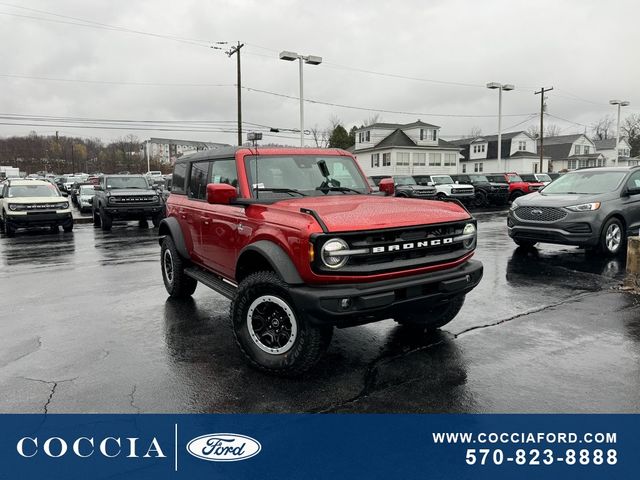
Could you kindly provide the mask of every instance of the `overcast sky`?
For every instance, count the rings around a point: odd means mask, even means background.
[[[518,130],[538,122],[539,96],[532,93],[541,86],[556,88],[548,94],[548,113],[586,126],[615,111],[607,102],[613,97],[631,101],[626,113],[640,113],[640,61],[640,3],[636,0],[557,0],[553,1],[481,0],[342,1],[156,0],[0,0],[0,87],[0,114],[164,121],[216,121],[215,130],[236,130],[236,63],[223,52],[208,47],[214,42],[245,42],[242,52],[243,86],[296,98],[289,98],[243,89],[243,120],[257,124],[290,129],[299,128],[298,64],[278,60],[278,51],[287,50],[324,57],[321,66],[304,65],[305,98],[362,109],[305,103],[305,127],[326,127],[334,116],[348,128],[361,124],[378,111],[381,121],[407,123],[418,119],[441,126],[443,137],[463,136],[476,126],[485,134],[497,134],[497,91],[484,88],[487,81],[513,83],[517,89],[503,94],[503,131]],[[0,136],[37,132],[108,139],[133,133],[143,139],[152,136],[235,143],[236,133],[82,129],[73,126],[79,123],[68,121],[58,126],[28,126],[0,125]],[[585,127],[554,118],[547,118],[568,133],[584,132]],[[156,34],[180,37],[183,41],[100,27],[97,23]],[[296,145],[296,133],[281,133],[264,140]],[[80,26],[80,19],[96,22],[92,27]]]

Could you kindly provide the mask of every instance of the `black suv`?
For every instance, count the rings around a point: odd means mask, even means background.
[[[408,175],[397,175],[391,176],[388,175],[384,176],[374,176],[370,177],[378,187],[381,180],[389,178],[393,180],[394,186],[394,195],[398,197],[428,199],[435,199],[437,195],[437,189],[433,186],[428,186],[418,185],[414,178]]]
[[[145,177],[141,175],[107,175],[99,178],[99,184],[95,187],[96,193],[91,202],[94,225],[99,226],[106,231],[111,229],[113,220],[139,220],[141,224],[146,224],[148,219],[152,219],[153,225],[157,227],[165,216],[165,205],[162,197],[155,188],[151,187]]]
[[[554,181],[540,191],[519,198],[513,201],[508,218],[508,233],[517,245],[531,247],[538,242],[573,245],[599,250],[611,255],[623,252],[628,235],[638,235],[640,228],[640,167],[616,167],[583,169],[568,173]]]
[[[451,176],[454,181],[464,184],[470,184],[474,186],[475,194],[472,204],[477,207],[484,207],[490,205],[506,205],[509,198],[509,188],[507,184],[501,183],[490,182],[486,176],[481,174],[456,174]]]

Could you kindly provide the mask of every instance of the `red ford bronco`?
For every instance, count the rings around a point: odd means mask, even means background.
[[[461,309],[466,294],[480,282],[484,268],[479,261],[471,260],[476,246],[476,221],[457,203],[374,196],[365,176],[349,152],[333,149],[263,148],[230,148],[201,152],[176,160],[171,193],[166,205],[167,217],[160,223],[161,267],[164,283],[171,298],[189,297],[200,282],[232,300],[230,316],[236,342],[250,363],[263,371],[283,375],[301,374],[315,364],[330,343],[333,327],[348,327],[390,318],[419,331],[436,329],[451,321]]]

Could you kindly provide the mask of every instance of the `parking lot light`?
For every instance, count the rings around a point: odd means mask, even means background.
[[[610,100],[609,103],[617,106],[617,117],[616,140],[616,149],[615,166],[618,166],[619,158],[619,153],[620,131],[620,125],[621,107],[630,105],[629,101],[614,100]]]
[[[485,85],[489,89],[497,89],[499,93],[498,110],[498,139],[497,162],[497,171],[500,172],[501,164],[501,153],[502,148],[501,143],[501,138],[502,134],[501,129],[502,103],[502,91],[510,91],[515,89],[515,86],[512,84],[502,84],[498,82],[490,82]]]

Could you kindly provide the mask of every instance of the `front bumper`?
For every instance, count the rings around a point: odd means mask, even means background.
[[[477,286],[483,276],[483,267],[480,261],[470,260],[462,265],[452,269],[396,279],[350,285],[308,286],[292,286],[289,291],[298,312],[317,324],[345,327],[363,324],[391,318],[398,314],[406,314],[428,309],[443,303],[453,297],[467,293]],[[343,308],[342,299],[348,299],[348,308]]]
[[[545,243],[579,246],[595,246],[599,243],[601,223],[597,217],[583,213],[570,213],[562,220],[555,222],[526,222],[519,219],[510,211],[507,220],[508,234],[512,239]]]
[[[6,219],[8,223],[17,228],[35,227],[44,226],[64,226],[74,222],[70,211],[53,212],[46,213],[36,212],[24,214],[9,214]]]
[[[165,208],[164,204],[158,204],[151,206],[138,206],[132,205],[130,206],[110,205],[103,209],[111,217],[119,219],[139,219],[143,217],[149,219],[159,215],[164,214]]]

